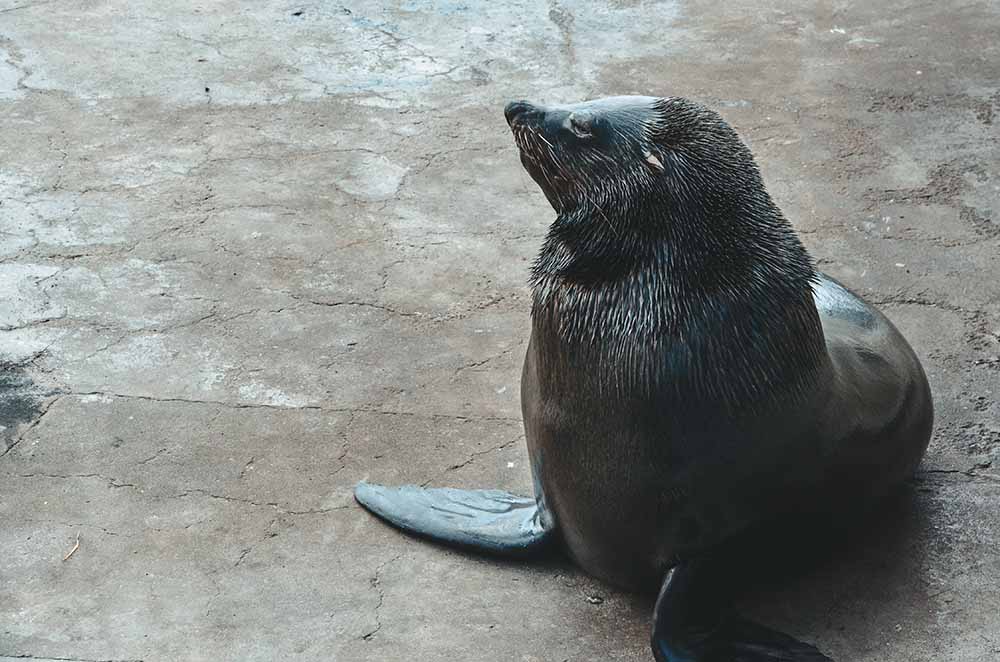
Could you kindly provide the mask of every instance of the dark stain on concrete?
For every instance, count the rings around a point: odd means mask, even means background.
[[[41,402],[34,384],[23,365],[0,360],[0,445],[4,451],[13,444],[20,426],[32,422],[41,415]]]
[[[961,194],[969,188],[965,176],[971,174],[981,183],[988,181],[989,177],[982,165],[959,159],[937,165],[930,173],[927,185],[915,188],[880,190],[870,189],[865,195],[870,210],[882,203],[891,202],[906,204],[931,204],[954,205]]]
[[[960,219],[973,227],[974,230],[979,234],[986,237],[993,238],[1000,237],[1000,225],[992,219],[992,209],[981,210],[970,206],[963,206],[960,211]]]
[[[994,93],[986,99],[965,94],[940,94],[936,95],[910,91],[901,93],[874,91],[871,96],[870,112],[890,112],[895,113],[933,111],[939,112],[943,108],[973,111],[978,120],[985,125],[992,125],[998,108],[1000,108],[1000,91]]]

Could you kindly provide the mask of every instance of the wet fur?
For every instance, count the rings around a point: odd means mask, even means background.
[[[713,402],[727,409],[751,408],[760,397],[786,389],[808,389],[824,357],[821,326],[810,291],[816,276],[810,258],[765,189],[752,156],[733,131],[716,113],[684,99],[650,99],[647,106],[593,112],[594,136],[582,141],[571,133],[533,124],[529,114],[514,122],[514,135],[527,167],[558,213],[532,270],[533,319],[541,332],[556,335],[560,346],[584,354],[602,371],[596,382],[623,393],[635,389],[677,402]]]

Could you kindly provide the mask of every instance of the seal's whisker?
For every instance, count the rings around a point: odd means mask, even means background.
[[[581,192],[583,195],[591,204],[597,211],[607,224],[610,229],[615,236],[618,237],[618,232],[614,225],[607,216],[599,205],[591,200],[585,190],[581,188]]]

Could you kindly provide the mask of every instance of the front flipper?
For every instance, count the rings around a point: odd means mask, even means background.
[[[355,488],[355,497],[359,503],[371,512],[403,530],[446,543],[504,555],[522,555],[531,553],[545,545],[554,535],[554,527],[548,514],[533,498],[517,496],[500,490],[464,490],[449,488],[424,488],[413,486],[388,487],[362,482]]]
[[[663,584],[655,606],[652,645],[654,656],[658,662],[833,662],[816,648],[784,634],[743,619],[730,612],[724,605],[724,591],[714,589],[712,577],[699,577],[705,573],[693,563],[680,565],[670,570]]]

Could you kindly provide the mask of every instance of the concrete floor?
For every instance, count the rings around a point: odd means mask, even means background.
[[[841,662],[1000,661],[1000,103],[1000,5],[991,2],[785,2],[775,10],[747,0],[583,3],[398,0],[384,3],[0,0],[0,660],[271,661],[646,660],[651,598],[612,591],[559,559],[527,564],[498,562],[415,541],[379,523],[352,503],[351,486],[360,479],[529,490],[518,400],[519,371],[529,326],[526,272],[553,213],[521,168],[500,109],[512,97],[565,102],[620,92],[691,96],[718,108],[754,149],[770,189],[824,269],[876,301],[910,339],[927,368],[937,402],[937,430],[922,469],[890,514],[834,555],[744,596],[744,612],[816,644]]]

